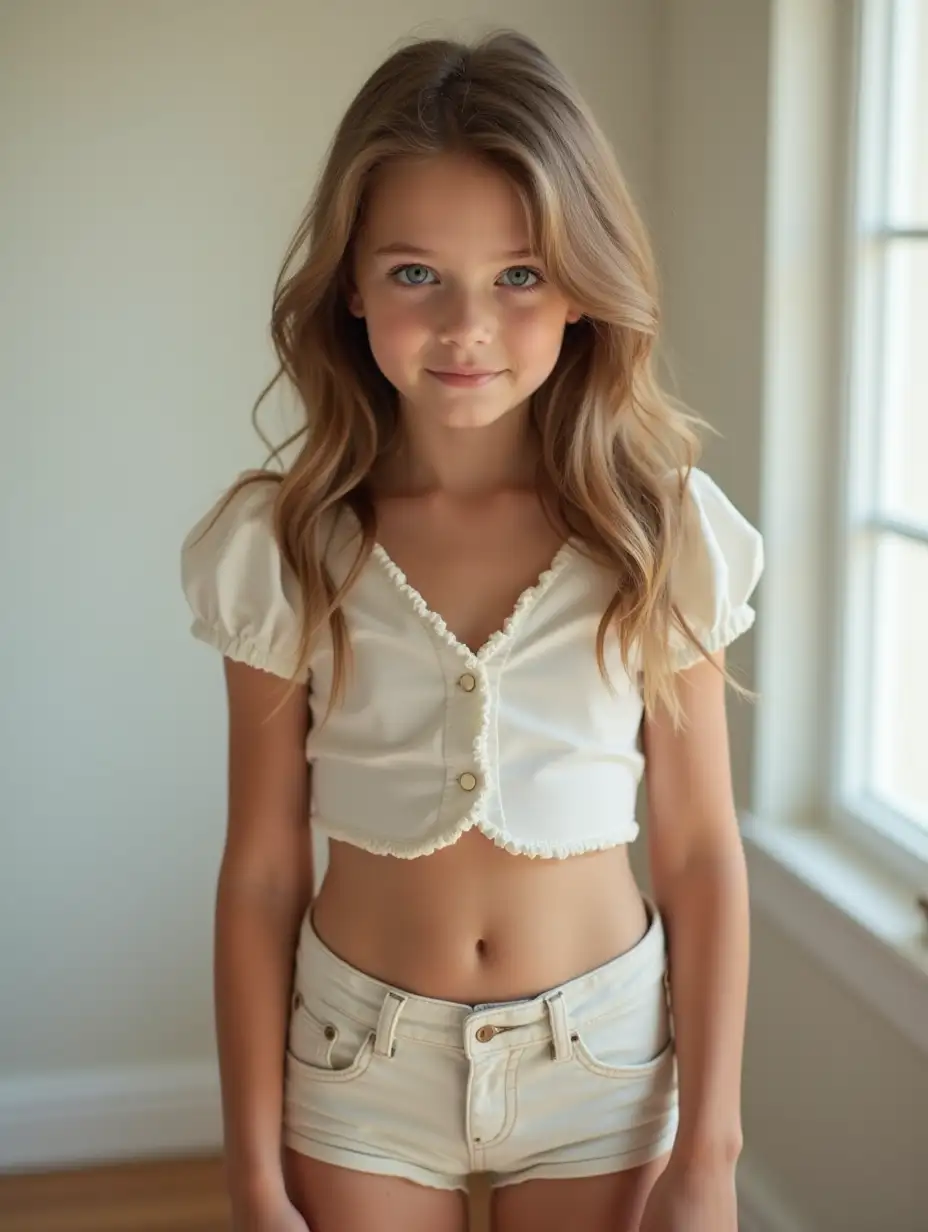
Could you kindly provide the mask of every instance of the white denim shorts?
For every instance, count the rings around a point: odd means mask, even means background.
[[[651,904],[648,932],[633,949],[595,969],[531,999],[473,1006],[414,995],[370,977],[337,957],[316,935],[308,911],[300,935],[286,1057],[283,1142],[299,1153],[342,1167],[393,1176],[441,1189],[466,1189],[469,1173],[488,1173],[494,1186],[536,1178],[582,1177],[625,1170],[664,1155],[672,1147],[678,1122],[678,1096],[663,926]]]

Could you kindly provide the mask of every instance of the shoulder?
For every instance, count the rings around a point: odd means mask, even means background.
[[[204,538],[209,538],[213,544],[226,539],[247,528],[252,533],[272,533],[274,506],[279,485],[279,479],[267,471],[249,470],[241,473],[229,487],[209,506],[188,531],[182,546],[182,554],[186,558]]]
[[[181,547],[181,584],[193,618],[192,635],[218,649],[223,655],[290,679],[297,669],[301,607],[298,581],[283,559],[276,537],[274,519],[279,480],[268,472],[245,472],[192,526]]]
[[[762,534],[739,510],[720,487],[705,471],[693,467],[685,476],[677,474],[676,479],[684,478],[680,525],[681,535],[675,556],[671,579],[672,599],[683,617],[709,652],[717,652],[753,625],[755,613],[749,602],[765,566]],[[681,645],[677,652],[677,666],[687,666],[701,657],[695,647]]]
[[[274,525],[274,512],[279,483],[274,477],[259,471],[246,471],[200,516],[185,536],[181,549],[182,584],[188,597],[220,582],[228,582],[233,579],[242,584],[258,570],[282,566]]]

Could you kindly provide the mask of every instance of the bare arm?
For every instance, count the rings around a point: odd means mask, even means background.
[[[215,922],[215,1001],[228,1181],[233,1206],[245,1211],[284,1191],[280,1155],[284,1055],[293,964],[300,923],[312,893],[312,853],[308,823],[309,773],[304,750],[308,724],[307,688],[299,688],[274,715],[286,683],[266,672],[226,659],[225,666],[229,714],[229,800],[227,837],[218,881]]]
[[[682,698],[688,720],[688,730],[675,733],[667,716],[657,716],[646,724],[648,834],[655,897],[668,926],[671,983],[680,1085],[681,1120],[674,1156],[685,1167],[733,1168],[741,1149],[741,1074],[748,977],[749,930],[747,876],[733,798],[723,679],[710,663],[701,663],[683,673]]]

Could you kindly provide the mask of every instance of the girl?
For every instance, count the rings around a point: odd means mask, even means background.
[[[730,787],[722,649],[753,622],[748,601],[761,569],[761,538],[694,463],[696,422],[659,390],[651,366],[658,321],[653,263],[645,234],[608,145],[576,92],[531,41],[506,33],[472,46],[433,40],[403,48],[375,72],[347,111],[276,290],[272,332],[281,367],[306,407],[305,441],[285,474],[248,473],[189,534],[182,563],[195,634],[224,653],[230,722],[230,818],[217,895],[216,998],[228,1165],[237,1228],[264,1232],[463,1232],[468,1174],[491,1174],[495,1232],[733,1232],[747,957],[746,877]],[[653,898],[640,893],[629,866],[637,787],[646,774]],[[331,841],[328,871],[314,901],[307,819]]]

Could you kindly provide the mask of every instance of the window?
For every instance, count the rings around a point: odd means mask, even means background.
[[[842,485],[842,658],[838,704],[837,813],[861,835],[923,871],[928,858],[928,0],[863,0],[856,87],[856,184],[849,275],[851,313],[846,338],[848,464]]]
[[[928,332],[925,263],[928,258],[928,0],[792,0],[774,6],[765,279],[764,398],[761,474],[768,562],[756,655],[762,705],[757,708],[752,808],[743,819],[754,906],[928,1056],[928,952],[919,901],[928,888],[928,477]]]

